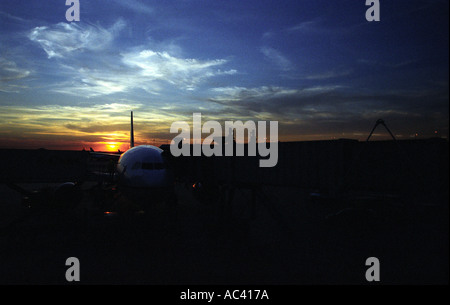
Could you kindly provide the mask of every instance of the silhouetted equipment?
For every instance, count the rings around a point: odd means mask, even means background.
[[[375,124],[367,139],[366,138],[366,142],[368,142],[376,128],[380,125],[383,125],[390,135],[395,142],[397,142],[396,138],[395,137],[382,119],[378,119]]]

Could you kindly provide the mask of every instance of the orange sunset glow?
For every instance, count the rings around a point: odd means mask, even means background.
[[[101,143],[97,143],[96,148],[97,146],[100,151],[117,152],[118,150],[123,151],[127,149],[128,149],[129,145],[128,143],[114,142],[99,142]]]

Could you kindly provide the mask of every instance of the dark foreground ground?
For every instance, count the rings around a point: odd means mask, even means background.
[[[190,189],[179,183],[175,188],[180,202],[176,208],[148,200],[146,212],[127,211],[116,214],[104,214],[98,208],[88,182],[84,187],[81,204],[71,211],[48,210],[32,211],[21,206],[21,195],[3,185],[0,188],[0,284],[65,284],[66,262],[67,257],[77,257],[80,262],[81,284],[365,284],[366,259],[374,256],[380,260],[381,284],[448,284],[449,268],[448,205],[412,205],[392,199],[375,200],[362,198],[353,202],[313,201],[301,190],[281,187],[263,188],[257,197],[255,209],[251,208],[251,191],[237,190],[232,205],[228,207],[220,206],[216,201],[201,203],[194,198]],[[23,188],[36,189],[43,185],[27,184]],[[123,205],[128,205],[127,198],[119,198]]]

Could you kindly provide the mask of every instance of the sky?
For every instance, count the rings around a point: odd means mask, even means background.
[[[398,139],[425,138],[436,136],[448,138],[449,84],[449,2],[445,0],[380,0],[380,21],[367,22],[365,0],[257,0],[193,0],[159,1],[80,0],[80,21],[67,22],[65,0],[38,1],[30,0],[1,0],[0,5],[0,148],[32,148],[65,149],[126,150],[129,144],[130,110],[134,111],[136,144],[166,144],[177,135],[169,132],[171,124],[176,121],[192,122],[193,113],[201,112],[203,123],[209,120],[226,121],[279,121],[279,141],[326,140],[344,138],[365,140],[378,118],[382,118]],[[379,127],[374,134],[375,141],[389,138],[388,133]]]

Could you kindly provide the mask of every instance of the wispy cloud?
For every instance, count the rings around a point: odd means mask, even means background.
[[[224,72],[214,68],[218,66],[224,65],[227,61],[223,59],[209,60],[204,60],[175,57],[166,52],[157,52],[150,50],[144,50],[142,51],[123,54],[122,60],[124,64],[132,68],[139,68],[138,73],[145,81],[160,80],[180,87],[187,90],[194,90],[198,84],[207,78],[222,74],[233,74],[237,72],[236,70],[229,70]]]
[[[6,18],[11,20],[17,22],[23,23],[28,22],[28,21],[20,17],[12,15],[12,14],[6,12],[0,11],[0,15],[2,18]]]
[[[86,50],[97,51],[102,50],[108,46],[112,41],[117,33],[125,26],[125,22],[120,19],[109,30],[99,26],[95,26],[84,23],[80,24],[75,22],[69,23],[60,23],[50,26],[46,26],[36,27],[29,33],[28,38],[41,46],[47,54],[49,58],[55,57],[60,58],[69,54],[75,51],[81,51]]]
[[[316,20],[312,20],[314,21],[304,21],[286,29],[286,31],[295,32],[301,32],[305,33],[306,32],[317,31],[318,29],[319,22]]]
[[[310,80],[323,80],[341,77],[349,75],[353,72],[351,69],[344,69],[337,71],[338,70],[333,70],[327,71],[320,73],[315,74],[306,76],[305,79]]]
[[[398,62],[384,62],[372,60],[364,59],[360,59],[356,61],[358,62],[357,63],[366,65],[375,66],[379,66],[389,68],[395,68],[393,69],[400,68],[410,66],[418,62],[419,61],[415,59],[405,60]]]
[[[120,57],[115,55],[111,55],[101,58],[95,58],[102,63],[97,65],[95,62],[83,63],[81,67],[79,63],[68,60],[68,62],[59,64],[60,73],[66,76],[67,80],[61,81],[50,86],[49,91],[70,95],[89,98],[123,92],[127,92],[133,89],[138,88],[143,89],[150,93],[156,94],[160,89],[158,85],[152,82],[147,82],[133,70],[123,65],[120,61]]]
[[[125,1],[119,0],[114,0],[114,2],[122,7],[132,11],[136,13],[143,14],[151,14],[155,11],[152,7],[145,4],[141,1],[137,0],[129,0]]]
[[[205,80],[211,77],[222,75],[232,75],[238,72],[234,69],[218,69],[228,62],[224,59],[205,60],[194,58],[184,58],[179,55],[174,55],[165,50],[156,51],[142,46],[129,46],[133,51],[120,50],[114,43],[125,23],[121,18],[109,28],[85,24],[79,25],[75,23],[59,23],[55,25],[46,27],[36,27],[28,35],[29,39],[39,44],[46,53],[49,59],[56,58],[59,66],[59,73],[66,76],[66,80],[61,81],[51,86],[51,91],[75,96],[92,97],[130,91],[134,89],[141,89],[152,94],[159,94],[164,87],[174,86],[178,89],[193,91]],[[182,50],[177,45],[176,50]],[[172,43],[170,49],[174,48]]]
[[[10,82],[22,79],[28,77],[32,71],[18,67],[16,63],[13,61],[0,57],[0,92],[18,92],[20,88],[24,88],[19,85]]]
[[[12,80],[20,79],[26,77],[30,74],[30,71],[23,69],[19,68],[15,62],[0,57],[0,81],[4,82]]]
[[[247,102],[252,100],[261,101],[269,98],[273,98],[286,96],[298,94],[300,90],[280,87],[274,86],[264,86],[260,87],[251,88],[241,87],[227,87],[213,88],[211,91],[217,95],[208,100],[215,102],[228,104],[234,102]]]
[[[321,27],[321,22],[318,20],[312,20],[308,21],[303,21],[295,25],[276,30],[269,30],[263,33],[261,37],[263,41],[269,41],[274,39],[278,39],[282,36],[286,36],[286,34],[308,34],[315,33],[315,34],[327,31],[325,28]]]
[[[268,60],[275,64],[280,70],[285,71],[289,71],[293,69],[293,63],[279,51],[275,49],[268,47],[263,47],[262,46],[261,51],[265,56]]]
[[[226,64],[226,60],[205,60],[189,59],[174,57],[166,52],[157,52],[150,50],[142,50],[144,51],[121,54],[119,63],[112,63],[108,66],[90,68],[86,67],[81,68],[64,65],[63,67],[71,77],[71,80],[59,83],[52,91],[72,95],[90,97],[112,94],[122,92],[128,92],[134,89],[141,89],[152,94],[158,94],[167,86],[175,86],[176,88],[190,91],[195,90],[205,79],[219,75],[230,75],[238,72],[232,69],[223,71],[214,67]],[[118,56],[108,60],[117,60]]]

